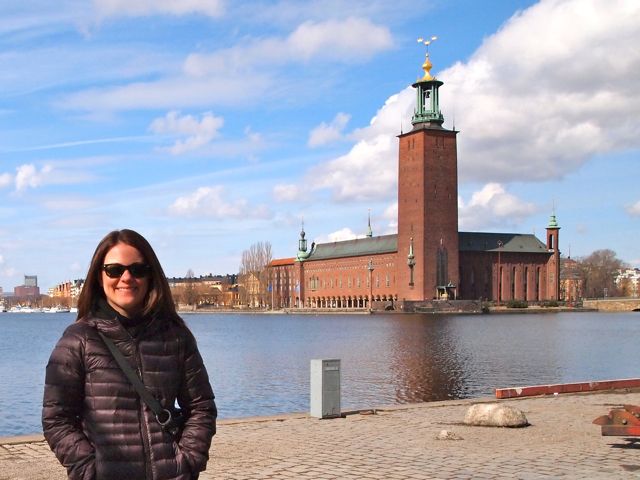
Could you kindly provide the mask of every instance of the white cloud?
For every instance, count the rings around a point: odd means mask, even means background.
[[[191,14],[200,14],[212,17],[220,17],[224,12],[224,0],[93,0],[96,11],[100,17],[119,16],[146,16],[160,14],[182,15]]]
[[[52,171],[52,167],[50,165],[46,165],[39,170],[32,164],[24,164],[16,168],[17,172],[15,176],[15,189],[19,192],[24,190],[27,188],[36,188],[43,185],[47,180],[47,178]]]
[[[223,126],[224,120],[220,117],[216,117],[210,112],[204,113],[200,121],[196,118],[190,115],[180,116],[180,112],[174,111],[169,111],[165,117],[157,118],[152,122],[149,128],[153,133],[162,134],[186,136],[186,138],[181,140],[177,140],[172,147],[168,148],[169,152],[175,155],[179,155],[189,151],[198,149],[210,143],[218,134],[219,129]]]
[[[387,27],[375,24],[366,19],[352,17],[342,20],[331,20],[320,22],[306,22],[300,25],[287,38],[273,37],[256,39],[235,47],[209,54],[190,54],[184,63],[184,70],[187,75],[198,77],[221,74],[225,72],[252,69],[258,66],[267,65],[271,67],[312,60],[316,62],[329,61],[346,61],[350,62],[367,60],[379,52],[390,49],[393,45],[392,36]]]
[[[640,216],[640,201],[639,201],[634,204],[627,207],[626,210],[630,216]]]
[[[368,58],[378,51],[389,49],[392,44],[392,36],[386,27],[373,24],[367,19],[351,17],[344,20],[331,20],[323,22],[306,22],[299,26],[287,39],[286,45],[289,51],[297,57],[307,60],[319,57],[338,59],[357,59]]]
[[[632,1],[611,2],[606,0],[544,0],[511,18],[496,34],[487,38],[467,63],[456,64],[438,75],[445,83],[441,91],[441,105],[450,119],[455,115],[456,127],[460,128],[459,144],[461,177],[488,181],[543,180],[560,177],[574,170],[598,153],[640,146],[640,124],[636,121],[640,110],[640,84],[635,73],[640,69],[640,49],[635,47],[640,41],[640,3]]]
[[[395,196],[397,180],[397,161],[398,149],[395,135],[400,127],[400,119],[405,118],[411,110],[415,96],[411,87],[398,95],[391,96],[377,113],[368,127],[354,131],[352,136],[359,140],[347,154],[313,168],[307,176],[306,183],[316,189],[329,189],[337,201],[389,199]]]
[[[396,160],[391,153],[393,137],[379,135],[374,138],[358,142],[348,153],[310,171],[305,182],[315,190],[322,189],[331,189],[335,201],[342,202],[355,200],[359,201],[385,198],[389,198],[395,194],[396,176]]]
[[[34,164],[24,164],[16,167],[16,174],[14,175],[7,173],[0,174],[0,188],[14,184],[16,192],[20,193],[29,188],[38,188],[47,185],[65,185],[76,184],[94,180],[95,176],[93,174],[76,170],[77,166],[72,163],[63,168],[54,168],[52,164],[47,164],[39,169]]]
[[[487,38],[467,63],[456,64],[437,75],[445,84],[440,90],[440,105],[444,112],[446,125],[450,126],[455,116],[456,127],[461,129],[458,139],[459,176],[461,180],[483,180],[487,182],[536,181],[561,177],[579,167],[597,153],[640,146],[640,85],[634,73],[640,70],[640,28],[640,3],[599,0],[542,0],[540,3],[516,15],[495,34]],[[313,168],[307,181],[316,188],[329,188],[336,200],[391,199],[395,194],[398,147],[395,137],[401,131],[408,132],[415,102],[415,89],[408,87],[387,100],[368,126],[349,135],[360,140],[348,153]],[[437,55],[432,54],[433,61],[437,66]]]
[[[349,228],[345,227],[337,231],[330,233],[326,236],[321,236],[316,239],[316,243],[330,243],[354,239],[359,238],[364,238],[366,235],[358,235]]]
[[[525,218],[535,213],[536,209],[535,205],[521,200],[506,191],[502,185],[495,183],[491,183],[486,185],[480,190],[472,194],[470,201],[466,205],[462,198],[458,199],[459,209],[459,224],[461,229],[474,230],[487,228],[492,226],[515,225],[522,222]]]
[[[62,108],[94,112],[110,112],[134,109],[152,109],[201,108],[205,105],[230,105],[247,104],[255,98],[283,95],[291,92],[287,85],[298,86],[302,83],[292,77],[292,69],[288,68],[278,77],[278,70],[293,63],[322,62],[363,62],[382,51],[392,48],[392,36],[387,27],[375,24],[368,20],[354,17],[343,20],[331,20],[323,22],[308,22],[301,25],[287,37],[273,37],[249,39],[234,47],[217,51],[211,54],[192,54],[187,56],[181,72],[160,74],[158,81],[139,81],[113,87],[93,88],[65,95],[55,103]],[[304,75],[309,70],[296,71],[296,75]]]
[[[226,71],[217,76],[210,76],[202,78],[192,78],[180,76],[166,77],[154,82],[136,82],[117,87],[94,88],[74,93],[64,97],[56,103],[59,107],[67,109],[96,112],[109,112],[133,109],[172,109],[176,106],[198,108],[209,104],[225,105],[236,104],[249,101],[252,97],[247,95],[247,91],[252,89],[257,95],[272,87],[273,81],[269,76],[258,72],[249,77],[245,75]]]
[[[318,126],[313,129],[310,133],[308,143],[309,147],[316,147],[340,140],[343,138],[343,131],[351,117],[348,114],[339,112],[329,124],[323,122]]]
[[[396,200],[386,208],[383,213],[382,218],[386,220],[388,223],[385,233],[396,233],[398,224],[398,204]]]
[[[246,199],[237,199],[231,202],[223,186],[214,186],[212,187],[201,187],[191,194],[177,198],[169,208],[170,215],[185,217],[204,217],[222,219],[253,218],[267,219],[272,215],[265,205],[251,206]]]
[[[6,173],[2,173],[4,174],[0,174],[0,188],[4,188],[9,186],[14,183],[13,182],[14,178],[12,174]]]
[[[302,192],[301,188],[297,185],[293,184],[277,184],[273,189],[273,195],[276,201],[281,202],[289,202],[299,200],[302,198]]]

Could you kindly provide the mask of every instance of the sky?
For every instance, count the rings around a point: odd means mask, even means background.
[[[458,129],[459,230],[544,234],[551,213],[558,215],[561,253],[576,258],[607,247],[632,266],[640,266],[640,163],[640,2],[633,0],[393,0],[308,1],[152,0],[24,0],[0,2],[0,286],[9,292],[28,275],[37,275],[41,291],[64,281],[84,277],[96,244],[112,229],[131,228],[146,236],[156,251],[167,276],[237,273],[242,252],[257,242],[271,242],[274,258],[295,257],[302,221],[309,241],[337,241],[366,235],[369,214],[374,236],[397,232],[397,135],[409,130],[416,96],[411,84],[420,78],[427,47],[416,38],[438,36],[428,48],[434,73],[444,83],[439,92],[445,127]]]

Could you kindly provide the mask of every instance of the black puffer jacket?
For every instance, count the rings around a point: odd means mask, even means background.
[[[61,463],[66,467],[70,479],[97,480],[171,480],[186,480],[196,478],[199,472],[205,469],[212,437],[215,433],[216,408],[208,376],[194,338],[189,330],[172,322],[159,318],[148,320],[133,337],[116,318],[108,319],[94,317],[81,320],[68,327],[56,346],[47,365],[43,407],[43,427],[45,438]],[[162,431],[151,410],[146,406],[119,367],[96,330],[111,338],[136,371],[141,372],[144,384],[165,408],[176,401],[189,415],[178,443]]]

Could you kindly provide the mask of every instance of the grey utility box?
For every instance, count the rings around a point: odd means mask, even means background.
[[[340,395],[340,359],[312,359],[310,369],[310,415],[319,418],[333,418],[341,416]]]

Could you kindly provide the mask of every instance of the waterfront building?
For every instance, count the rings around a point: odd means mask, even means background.
[[[84,284],[84,279],[77,279],[72,281],[70,280],[60,283],[48,289],[48,296],[62,301],[71,305],[75,305]]]
[[[584,279],[578,262],[570,257],[561,259],[560,282],[560,299],[572,305],[584,297]]]
[[[423,66],[424,76],[413,85],[416,91],[416,102],[411,131],[399,133],[398,174],[398,234],[374,236],[369,222],[366,238],[307,246],[306,233],[303,225],[296,257],[273,260],[268,268],[274,308],[382,308],[409,311],[438,302],[457,300],[488,300],[500,303],[514,300],[530,302],[557,301],[560,297],[560,271],[559,226],[554,213],[547,224],[545,242],[530,234],[462,232],[458,230],[457,130],[443,128],[444,118],[439,107],[439,89],[444,83],[431,75],[431,64],[428,52]]]
[[[194,277],[173,277],[167,279],[174,300],[177,305],[188,305],[198,307],[232,307],[238,304],[237,281],[237,275],[215,275],[209,274],[204,276]]]
[[[628,269],[621,270],[616,277],[615,282],[623,297],[626,296],[638,297],[640,290],[640,268],[626,268]]]
[[[37,300],[40,296],[40,290],[37,284],[37,275],[25,275],[23,285],[17,286],[14,287],[14,296],[26,300]]]

